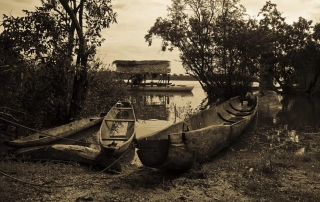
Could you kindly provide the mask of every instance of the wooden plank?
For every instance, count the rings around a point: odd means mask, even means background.
[[[118,137],[120,138],[115,137],[112,137],[108,138],[104,138],[101,140],[106,141],[113,141],[111,140],[118,141],[127,141],[128,139],[129,138],[124,138]]]
[[[238,109],[234,107],[230,102],[229,105],[233,110],[241,112],[249,112],[254,111],[254,110],[256,106],[256,104],[254,104],[251,108],[247,109],[249,108],[243,109]]]
[[[248,116],[252,114],[253,112],[254,111],[248,112],[242,112],[234,113],[227,109],[225,110],[230,114],[234,115],[235,116]]]
[[[135,120],[133,119],[105,119],[105,121],[109,121],[120,122],[135,122]]]
[[[109,137],[112,138],[126,138],[127,136],[123,134],[122,135],[118,134],[113,134]]]
[[[104,117],[93,117],[88,120],[92,121],[102,119]]]
[[[128,110],[132,110],[132,108],[130,107],[114,107],[114,109],[119,109]]]
[[[236,121],[231,120],[224,118],[218,111],[217,113],[218,115],[220,119],[221,119],[226,122],[231,123],[236,123]]]
[[[227,120],[232,121],[235,123],[241,120],[246,119],[242,117],[234,117]]]

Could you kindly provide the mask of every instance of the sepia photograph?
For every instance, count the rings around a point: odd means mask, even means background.
[[[0,201],[105,202],[149,202],[188,201],[205,202],[305,201],[316,202],[320,199],[320,0],[134,0],[0,0]]]

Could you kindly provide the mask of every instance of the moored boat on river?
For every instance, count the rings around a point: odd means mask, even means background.
[[[193,90],[194,86],[190,85],[179,85],[169,84],[161,85],[154,83],[156,84],[150,84],[134,85],[130,86],[130,90],[149,91],[166,92],[190,92]]]
[[[258,102],[256,98],[242,104],[240,97],[234,97],[227,101],[193,115],[188,120],[176,123],[168,127],[137,140],[138,156],[142,163],[144,165],[148,167],[180,170],[181,169],[188,169],[192,167],[195,162],[202,162],[214,155],[235,140],[248,125],[256,114]]]
[[[102,122],[103,117],[99,115],[90,117],[78,120],[72,122],[64,125],[59,126],[46,130],[35,133],[26,137],[10,141],[4,141],[4,144],[11,147],[18,148],[31,147],[44,145],[51,144],[73,144],[69,142],[77,141],[77,137],[82,137],[91,135],[99,130],[100,123]]]
[[[106,156],[118,158],[125,152],[127,151],[135,137],[136,132],[135,131],[135,123],[136,119],[133,107],[130,102],[124,101],[118,101],[110,110],[104,118],[101,124],[100,130],[98,134],[98,138],[100,146],[102,147],[102,151]]]

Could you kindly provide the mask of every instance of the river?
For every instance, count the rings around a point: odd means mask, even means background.
[[[145,92],[135,93],[133,102],[135,110],[137,120],[136,125],[136,132],[138,138],[159,130],[172,124],[178,121],[184,120],[187,115],[191,113],[199,107],[202,102],[206,97],[206,94],[201,87],[198,81],[172,81],[173,84],[178,85],[191,85],[195,87],[191,92]]]
[[[270,149],[276,149],[274,150],[284,149],[301,155],[309,152],[320,151],[320,147],[315,143],[320,141],[320,97],[294,96],[284,96],[278,95],[278,104],[270,103],[264,107],[260,107],[260,112],[256,121],[256,128],[260,131],[258,136],[254,137],[260,147],[264,145]]]
[[[277,95],[274,101],[265,103],[259,107],[259,114],[251,125],[251,130],[254,126],[256,131],[260,129],[261,133],[256,133],[257,137],[252,137],[263,145],[276,145],[297,151],[305,151],[305,147],[310,149],[310,139],[320,139],[319,129],[320,123],[320,98],[309,98],[301,96],[292,97]],[[136,127],[137,138],[142,137],[168,126],[174,123],[185,119],[188,114],[192,114],[201,104],[206,97],[206,93],[202,89],[200,85],[197,81],[171,81],[177,85],[193,85],[194,87],[191,93],[185,93],[173,92],[169,93],[161,92],[144,92],[135,95],[135,100],[138,106],[134,106],[137,120]],[[253,145],[247,145],[251,147]]]

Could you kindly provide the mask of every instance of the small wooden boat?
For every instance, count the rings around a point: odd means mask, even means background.
[[[157,85],[156,83],[153,85],[136,85],[131,86],[131,90],[148,91],[165,92],[190,92],[193,90],[194,86],[190,85]]]
[[[141,92],[142,95],[149,96],[159,96],[157,97],[162,96],[160,97],[167,96],[175,96],[188,97],[192,97],[195,95],[191,92],[187,91],[145,91]]]
[[[17,157],[26,157],[30,160],[34,160],[38,161],[41,160],[48,161],[52,160],[63,161],[75,162],[83,164],[95,165],[103,167],[103,168],[110,167],[109,170],[115,172],[122,172],[121,164],[117,162],[115,163],[113,162],[117,159],[111,158],[106,158],[101,153],[100,147],[89,147],[78,145],[54,144],[52,145],[47,145],[31,147],[21,148],[13,151],[13,154]],[[122,161],[121,161],[121,163],[127,163]]]
[[[95,161],[96,157],[99,155],[100,151],[99,149],[77,145],[52,144],[54,145],[46,145],[31,147],[21,148],[14,151],[13,152],[14,155],[18,157],[27,157],[31,159],[38,160],[53,160],[70,161],[88,164],[93,164],[91,165],[97,164]]]
[[[190,117],[188,120],[174,124],[168,127],[140,139],[137,139],[138,156],[143,165],[154,168],[175,169],[188,169],[192,167],[195,162],[203,162],[224,148],[239,136],[239,135],[251,121],[255,115],[257,110],[257,97],[251,106],[248,106],[248,101],[243,104],[239,97],[235,97],[219,105],[202,111]]]
[[[99,130],[100,123],[102,122],[103,117],[99,116],[95,116],[88,118],[77,120],[68,124],[56,127],[43,131],[33,134],[29,136],[18,139],[11,141],[4,141],[5,145],[16,148],[31,147],[56,143],[63,144],[73,144],[70,142],[83,138],[86,136],[91,135]]]
[[[122,155],[130,146],[132,142],[135,137],[135,123],[136,119],[133,107],[130,102],[122,101],[118,101],[110,110],[104,118],[101,124],[100,130],[98,134],[98,139],[100,144],[102,148],[102,152],[107,156],[116,158]]]

